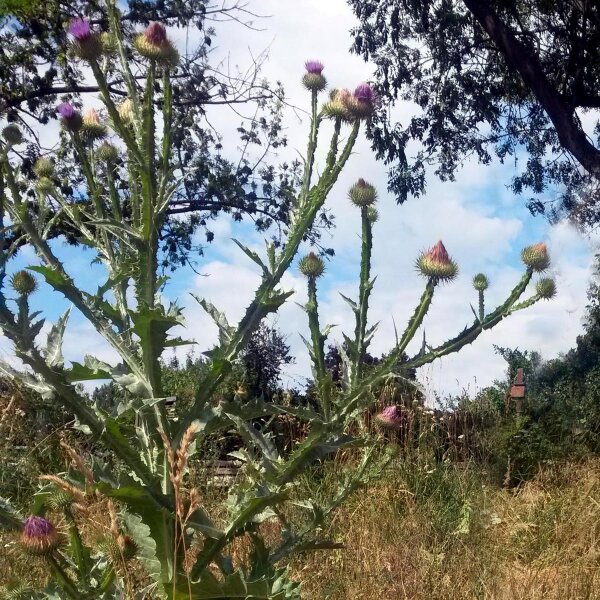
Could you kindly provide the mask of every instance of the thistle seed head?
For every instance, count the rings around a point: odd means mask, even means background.
[[[37,280],[26,270],[19,270],[11,276],[10,283],[15,292],[22,296],[28,296],[37,290]]]
[[[482,291],[486,290],[489,286],[489,281],[486,275],[482,273],[479,273],[474,276],[473,280],[473,284],[474,288],[478,291]]]
[[[442,242],[438,241],[436,245],[427,251],[422,253],[417,260],[416,267],[424,277],[432,278],[437,281],[450,281],[454,279],[458,272],[458,266],[449,256]]]
[[[2,137],[10,146],[22,144],[23,140],[23,136],[20,128],[14,123],[10,123],[3,128],[2,133]]]
[[[315,279],[323,275],[325,268],[323,260],[312,251],[299,261],[299,270],[304,276],[310,279]]]
[[[349,197],[352,203],[359,207],[368,207],[375,203],[377,197],[377,193],[373,185],[361,178],[349,189]]]
[[[20,539],[21,544],[25,551],[33,555],[41,556],[50,554],[61,544],[62,539],[52,523],[43,517],[35,516],[29,516],[24,523]]]
[[[44,157],[39,157],[36,161],[33,170],[35,174],[38,178],[47,177],[53,177],[55,170],[53,161],[51,159]]]
[[[556,285],[555,281],[551,278],[541,278],[536,284],[536,292],[539,297],[543,299],[549,300],[555,296],[557,292]]]
[[[550,265],[550,259],[547,248],[546,243],[537,243],[527,247],[522,250],[521,256],[523,263],[534,271],[541,272],[547,269]]]

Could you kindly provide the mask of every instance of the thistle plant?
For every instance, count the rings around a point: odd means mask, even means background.
[[[165,302],[159,294],[165,283],[158,275],[159,237],[171,197],[182,183],[174,177],[173,132],[185,124],[173,122],[171,77],[179,56],[162,24],[153,23],[129,40],[123,34],[116,2],[108,0],[109,31],[102,34],[82,19],[69,24],[73,54],[86,63],[100,90],[102,107],[81,112],[67,100],[57,107],[64,133],[85,174],[83,201],[67,202],[55,178],[54,166],[60,157],[41,157],[35,164],[34,198],[23,192],[28,188],[15,149],[24,139],[17,125],[4,127],[0,149],[0,235],[17,224],[40,261],[6,279],[7,264],[17,247],[7,250],[0,262],[0,326],[24,367],[0,363],[1,373],[66,406],[89,436],[115,456],[117,468],[111,468],[96,457],[85,458],[65,443],[71,466],[67,473],[47,474],[28,517],[0,503],[0,522],[19,533],[23,551],[42,556],[54,580],[42,597],[97,598],[147,597],[166,598],[300,598],[300,586],[288,577],[286,563],[295,553],[337,547],[336,542],[322,537],[322,526],[340,504],[382,468],[374,441],[357,424],[373,400],[372,389],[386,379],[404,376],[398,365],[429,311],[438,284],[451,281],[459,271],[441,241],[418,257],[416,267],[425,279],[425,289],[404,330],[382,363],[365,369],[365,356],[378,326],[368,321],[369,300],[375,284],[371,268],[377,194],[374,186],[361,178],[349,191],[350,203],[360,212],[362,236],[358,299],[345,298],[355,316],[354,335],[343,335],[344,385],[335,386],[325,364],[324,345],[332,328],[320,326],[317,283],[326,275],[324,261],[312,251],[296,265],[307,280],[310,339],[306,341],[311,356],[318,397],[318,408],[268,404],[240,390],[232,401],[217,401],[216,395],[262,320],[279,309],[292,293],[279,288],[283,276],[295,263],[299,249],[350,156],[362,123],[373,113],[377,99],[369,84],[336,91],[320,106],[318,95],[326,85],[323,64],[309,60],[303,80],[311,99],[309,136],[304,171],[284,245],[267,244],[264,258],[238,241],[238,246],[261,271],[262,280],[237,327],[229,324],[225,315],[205,298],[196,299],[217,324],[220,341],[210,353],[210,368],[196,386],[194,401],[186,410],[167,412],[160,360],[165,349],[190,343],[172,335],[173,328],[184,325],[181,305]],[[458,350],[509,315],[555,293],[553,280],[541,279],[532,298],[520,301],[533,275],[550,265],[545,245],[539,243],[524,250],[525,273],[503,303],[487,314],[483,300],[488,278],[478,275],[473,283],[480,297],[473,324],[441,345],[424,347],[401,365],[410,370]],[[225,516],[216,516],[198,490],[188,485],[189,461],[205,439],[233,429],[244,443],[234,456],[243,463],[241,475],[230,489]],[[88,321],[121,359],[113,365],[89,355],[67,365],[61,352],[71,308],[51,326],[45,340],[40,340],[44,320],[29,308],[40,278]],[[60,218],[78,231],[106,273],[95,294],[81,289],[47,237],[53,220]],[[298,478],[316,462],[344,448],[355,448],[354,463],[336,492],[328,501],[299,496]],[[291,415],[307,424],[309,434],[288,453],[280,454],[270,434],[254,426],[255,419]],[[129,393],[113,415],[90,402],[78,382],[110,379]],[[93,547],[82,533],[88,506],[100,502],[110,519],[102,542]],[[151,585],[134,590],[127,575],[130,562],[138,561]],[[133,51],[148,61],[148,76],[143,83],[132,74],[128,57]],[[107,73],[117,69],[129,94],[124,101],[114,95],[107,82]],[[316,149],[325,129],[331,130],[325,162],[316,169]],[[397,427],[402,415],[391,407],[376,420],[388,427]],[[244,560],[234,562],[232,548],[242,537],[251,548]],[[263,535],[262,523],[276,523],[277,539]]]

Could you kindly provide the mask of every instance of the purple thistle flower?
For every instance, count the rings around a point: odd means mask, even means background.
[[[53,524],[45,518],[33,515],[27,518],[24,523],[21,535],[21,542],[25,550],[34,555],[45,555],[50,553],[60,545],[61,541],[61,536],[56,530]]]
[[[370,85],[366,83],[362,83],[356,87],[353,95],[356,100],[363,103],[375,104],[378,98],[376,93]]]
[[[389,406],[383,409],[380,413],[376,415],[375,420],[383,427],[397,429],[403,426],[403,415],[400,408],[395,405],[393,406]]]
[[[68,33],[74,37],[77,41],[81,42],[86,40],[91,37],[92,33],[91,28],[89,21],[82,19],[72,19],[69,25]]]
[[[311,74],[321,75],[324,68],[324,65],[320,61],[316,60],[308,60],[305,64],[306,71]]]
[[[74,118],[77,112],[74,106],[68,102],[62,102],[57,108],[58,113],[63,119],[68,120]]]
[[[144,35],[147,41],[154,46],[159,47],[163,46],[167,41],[167,33],[165,27],[160,23],[156,22],[152,22],[145,30]]]
[[[36,516],[30,516],[25,520],[23,531],[25,536],[32,537],[45,537],[54,533],[55,529],[51,522],[42,517]]]

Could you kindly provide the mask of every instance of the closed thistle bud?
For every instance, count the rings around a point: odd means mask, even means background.
[[[314,60],[310,60],[305,63],[306,71],[302,79],[302,83],[308,90],[317,92],[325,89],[327,83],[325,78],[322,73],[324,66],[320,61]]]
[[[53,161],[45,157],[41,157],[36,160],[33,170],[35,174],[38,178],[47,177],[53,177],[55,170]]]
[[[549,300],[555,296],[557,292],[556,285],[554,280],[550,278],[541,278],[536,284],[536,292],[539,297],[543,299]]]
[[[52,523],[43,517],[35,516],[29,516],[24,523],[20,539],[21,544],[25,551],[33,555],[41,556],[50,554],[61,544],[62,539]]]
[[[489,281],[486,275],[482,273],[478,273],[480,274],[475,275],[473,279],[473,284],[474,288],[478,291],[482,291],[486,290],[489,286]]]
[[[27,296],[33,293],[37,288],[37,283],[34,277],[26,270],[20,270],[12,275],[10,282],[13,289],[19,294],[23,296]]]
[[[100,36],[100,40],[102,48],[103,53],[108,56],[111,56],[117,53],[117,43],[116,39],[112,33],[108,32],[103,32]]]
[[[458,272],[457,264],[450,258],[442,242],[440,240],[436,245],[427,251],[422,253],[417,260],[416,266],[424,277],[433,278],[437,281],[450,281],[455,278]]]
[[[396,430],[401,428],[404,420],[401,409],[397,406],[388,406],[375,416],[375,422],[381,427],[385,429],[392,429]]]
[[[103,142],[97,149],[96,156],[100,162],[104,162],[108,164],[114,164],[119,156],[119,152],[117,148],[113,145],[107,142]]]
[[[349,189],[349,197],[353,204],[359,207],[367,207],[373,204],[377,198],[377,193],[373,185],[372,185],[361,178]]]
[[[82,137],[88,142],[92,142],[105,137],[107,132],[106,125],[102,123],[96,110],[92,108],[87,111],[84,115],[81,130]]]
[[[367,210],[367,217],[369,221],[373,224],[373,223],[377,222],[378,218],[379,218],[379,214],[377,210],[374,206],[369,206]]]
[[[48,177],[40,177],[36,183],[35,188],[38,193],[45,195],[52,193],[55,189],[55,184],[53,180]]]
[[[347,89],[336,90],[331,91],[330,97],[330,101],[324,104],[322,110],[326,117],[333,119],[339,118],[343,121],[352,121],[354,118],[348,107],[350,101],[352,96],[351,92]]]
[[[311,252],[299,261],[299,270],[304,276],[310,279],[315,279],[323,275],[325,268],[323,260],[313,252]]]
[[[139,54],[147,58],[160,62],[169,66],[176,66],[179,60],[179,55],[172,42],[168,39],[165,27],[161,23],[153,22],[148,26],[144,32],[135,37],[134,44]]]
[[[83,123],[80,114],[70,102],[63,102],[57,107],[57,111],[61,118],[61,122],[64,128],[70,131],[78,131]]]
[[[76,55],[81,58],[87,60],[94,60],[100,57],[103,51],[103,46],[100,37],[92,31],[89,21],[82,19],[72,19],[68,28],[68,32],[73,38],[73,49]]]
[[[522,260],[526,266],[534,271],[539,272],[546,270],[550,265],[550,260],[546,244],[544,243],[537,243],[523,249],[521,255]]]
[[[3,128],[2,132],[2,136],[6,142],[10,145],[17,145],[23,143],[23,136],[21,130],[15,123],[11,123]]]

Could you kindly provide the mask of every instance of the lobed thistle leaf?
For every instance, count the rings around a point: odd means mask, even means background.
[[[555,296],[557,292],[556,285],[555,281],[551,278],[541,278],[536,284],[536,292],[539,297],[543,299],[549,300]]]
[[[373,185],[360,178],[350,189],[348,195],[352,203],[359,207],[368,207],[375,203],[377,197],[377,193]]]
[[[442,242],[438,241],[436,245],[427,251],[422,253],[417,260],[416,265],[417,268],[424,277],[432,278],[437,281],[450,281],[454,279],[458,272],[458,266],[449,256]]]
[[[473,278],[473,287],[478,291],[485,291],[489,286],[489,281],[486,275],[482,273],[477,273]]]
[[[7,143],[12,146],[21,144],[23,141],[23,136],[20,128],[15,123],[11,123],[3,128],[2,132],[2,136]]]
[[[527,247],[522,250],[521,256],[523,263],[534,271],[541,272],[547,269],[550,265],[550,260],[546,244],[544,243],[538,243]]]
[[[306,277],[310,279],[315,279],[322,276],[325,270],[325,266],[323,260],[313,252],[311,252],[301,259],[298,266],[301,273]]]

